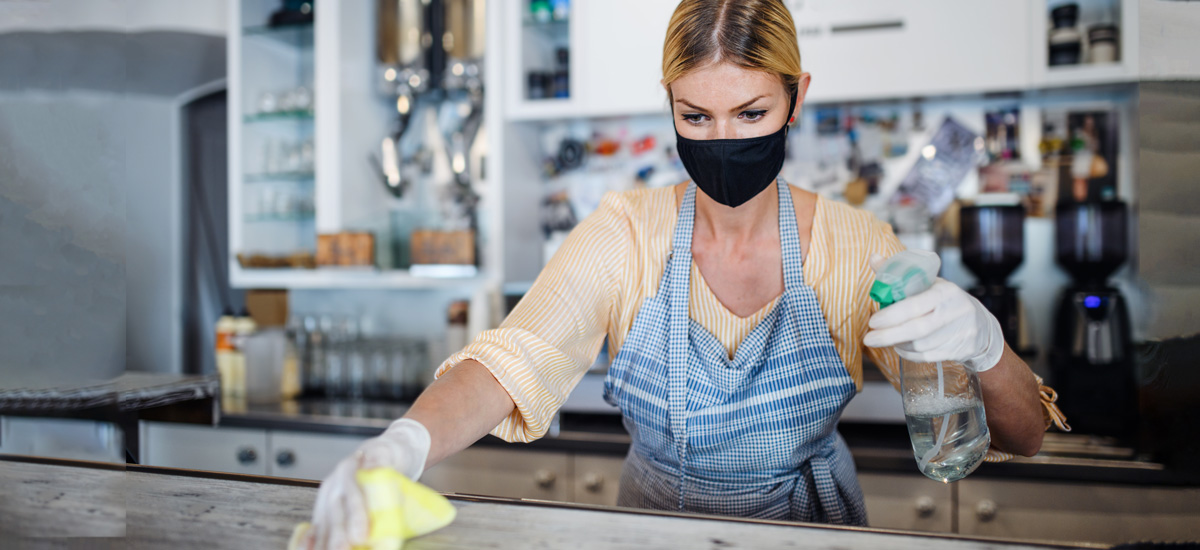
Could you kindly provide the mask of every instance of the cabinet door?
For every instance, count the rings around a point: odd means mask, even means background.
[[[323,480],[339,461],[352,453],[367,437],[303,433],[280,431],[273,431],[268,434],[269,446],[269,454],[266,458],[269,475],[310,480]]]
[[[616,506],[618,488],[624,461],[624,457],[619,457],[595,455],[575,455],[574,460],[574,501],[580,503]]]
[[[959,530],[961,534],[1011,538],[1112,544],[1140,540],[1195,540],[1200,538],[1200,488],[1154,487],[1055,482],[1010,481],[968,479],[959,482]]]
[[[668,109],[665,91],[661,85],[663,44],[669,20],[678,2],[670,0],[578,0],[574,6],[580,19],[579,36],[572,38],[572,71],[580,71],[581,92],[589,116],[660,113]]]
[[[526,498],[561,501],[571,501],[572,484],[570,477],[570,454],[564,453],[529,451],[504,448],[495,449],[473,447],[456,454],[427,470],[421,477],[421,482],[439,491],[516,498]]]
[[[259,475],[266,475],[267,436],[265,430],[227,428],[155,422],[142,422],[141,461],[145,465]]]
[[[1028,3],[1008,0],[986,0],[970,2],[955,0],[933,0],[900,3],[883,0],[863,0],[852,2],[836,0],[808,0],[803,2],[791,1],[800,36],[801,54],[805,69],[814,76],[809,99],[821,101],[930,95],[1020,89],[1029,83],[1029,56]]]
[[[953,499],[951,487],[919,475],[859,473],[859,481],[864,493],[870,527],[939,532],[952,532]]]

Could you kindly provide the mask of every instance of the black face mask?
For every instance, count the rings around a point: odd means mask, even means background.
[[[778,175],[785,158],[788,125],[795,107],[795,97],[793,93],[788,115],[782,128],[771,134],[760,137],[737,139],[694,140],[682,137],[676,130],[678,153],[685,168],[692,179],[705,194],[720,203],[732,207],[736,207],[755,197],[769,186]]]

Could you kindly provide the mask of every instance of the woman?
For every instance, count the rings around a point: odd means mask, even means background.
[[[811,77],[802,71],[793,20],[781,0],[682,0],[671,20],[664,47],[663,80],[672,107],[680,156],[692,180],[670,188],[607,194],[598,210],[575,229],[518,306],[497,330],[487,331],[441,366],[438,377],[403,418],[341,463],[322,485],[314,515],[315,539],[334,548],[366,538],[365,510],[352,476],[361,467],[392,466],[411,477],[490,432],[508,441],[529,441],[543,436],[556,410],[593,361],[607,335],[614,360],[607,375],[605,398],[620,409],[633,442],[619,486],[620,505],[752,517],[865,525],[865,512],[850,453],[835,429],[841,411],[861,386],[861,352],[865,350],[895,384],[900,356],[919,361],[955,360],[979,372],[995,450],[1031,456],[1039,449],[1046,424],[1036,376],[1004,344],[998,323],[972,296],[940,278],[930,290],[878,312],[869,298],[872,255],[886,257],[903,249],[887,225],[864,213],[778,181],[788,127],[802,106]]]

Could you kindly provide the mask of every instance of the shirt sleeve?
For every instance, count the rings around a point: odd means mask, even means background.
[[[864,352],[898,391],[900,390],[900,358],[893,348],[874,348],[863,346]],[[1043,379],[1034,375],[1037,379],[1045,424],[1047,430],[1053,425],[1064,431],[1070,431],[1066,418],[1056,405],[1057,393],[1050,387],[1043,385]],[[873,234],[867,255],[868,259],[871,253],[877,253],[886,258],[905,249],[887,223],[878,222],[880,227]],[[867,266],[860,288],[864,289],[862,307],[868,314],[860,318],[860,335],[865,335],[869,328],[867,324],[870,316],[879,310],[880,305],[869,297],[869,289],[874,279],[874,273]],[[990,447],[984,460],[988,462],[1002,462],[1012,459],[1015,455]]]
[[[486,367],[513,399],[516,409],[490,433],[508,442],[529,442],[544,436],[556,412],[596,359],[622,295],[621,281],[633,243],[628,211],[620,195],[610,192],[603,199],[598,209],[579,224],[568,236],[526,294],[498,328],[483,332],[462,350],[450,356],[436,371],[437,378],[466,359],[475,360]]]
[[[868,324],[869,318],[880,309],[880,305],[871,298],[869,294],[875,275],[868,262],[871,254],[878,254],[884,258],[888,258],[906,249],[895,235],[890,225],[877,219],[873,222],[877,225],[872,232],[866,252],[863,258],[858,287],[861,289],[858,310],[866,313],[858,316],[858,334],[860,339],[870,330]],[[900,358],[893,348],[875,348],[863,346],[864,353],[898,391],[900,390]]]

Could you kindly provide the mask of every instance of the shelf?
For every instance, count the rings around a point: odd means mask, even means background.
[[[316,221],[314,213],[303,213],[284,215],[267,214],[261,215],[247,215],[242,219],[246,223],[292,223],[297,222],[299,223]]]
[[[569,20],[554,20],[546,22],[540,22],[529,19],[523,20],[523,27],[528,30],[542,34],[557,41],[569,39]]]
[[[282,111],[270,113],[258,113],[245,115],[243,119],[245,123],[249,124],[262,122],[279,121],[312,121],[314,116],[313,111],[309,110],[303,111]]]
[[[1043,85],[1050,87],[1100,85],[1137,81],[1138,77],[1125,63],[1111,63],[1109,64],[1090,64],[1047,67]]]
[[[309,50],[313,47],[314,28],[312,22],[304,24],[298,24],[274,26],[251,26],[243,29],[243,36],[250,37],[259,37],[269,39],[281,43]]]
[[[382,270],[370,267],[349,267],[345,268],[327,267],[312,269],[245,269],[235,265],[231,271],[231,283],[233,287],[244,288],[330,289],[336,288],[371,289],[450,289],[476,285],[484,281],[484,277],[478,274],[464,277],[439,277],[417,276],[407,270]]]
[[[314,172],[281,172],[279,173],[265,173],[245,174],[244,179],[245,183],[286,181],[293,182],[304,182],[313,181],[315,177]]]

